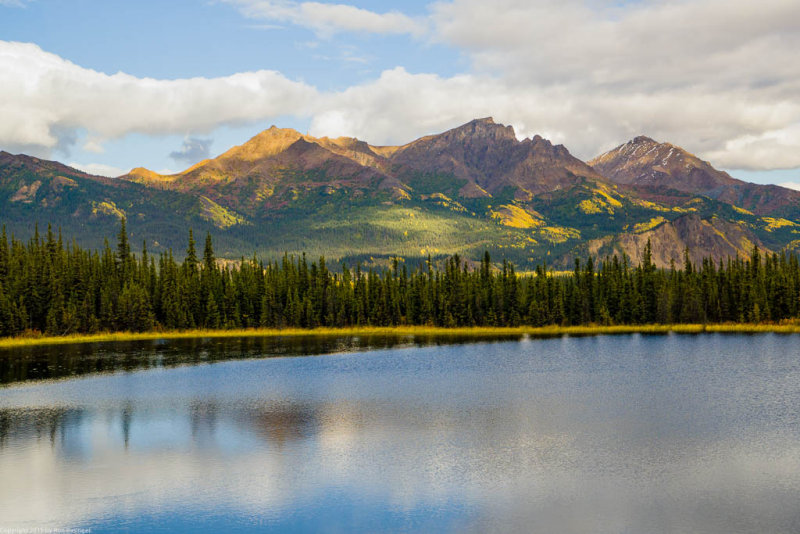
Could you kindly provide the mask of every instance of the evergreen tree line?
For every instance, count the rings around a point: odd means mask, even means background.
[[[686,251],[681,268],[658,269],[653,263],[649,241],[637,266],[624,257],[576,259],[572,274],[556,275],[540,265],[532,275],[517,276],[513,265],[505,261],[495,269],[488,254],[473,268],[456,255],[448,259],[440,269],[430,262],[412,271],[396,259],[391,267],[380,271],[343,265],[340,273],[329,270],[323,258],[309,264],[305,256],[264,263],[255,258],[231,267],[219,267],[210,235],[206,237],[203,253],[199,257],[191,230],[184,261],[177,262],[171,251],[152,257],[143,246],[142,254],[132,254],[124,219],[114,249],[108,245],[96,252],[85,250],[74,243],[66,246],[50,227],[43,237],[37,232],[27,243],[8,238],[4,227],[0,241],[0,335],[5,336],[32,330],[57,335],[103,331],[145,331],[153,329],[415,325],[456,326],[486,326],[745,322],[779,321],[800,316],[800,265],[795,254],[762,254],[756,247],[749,258],[732,258],[718,262],[708,259],[693,265]]]

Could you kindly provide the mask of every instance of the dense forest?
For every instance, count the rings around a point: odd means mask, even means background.
[[[800,316],[800,265],[795,255],[763,254],[756,247],[750,257],[692,264],[687,253],[682,266],[658,270],[652,263],[649,242],[639,265],[631,265],[626,257],[576,259],[571,274],[555,274],[540,265],[532,275],[518,276],[512,263],[493,264],[487,252],[479,265],[470,266],[455,255],[438,267],[430,262],[412,271],[398,258],[391,267],[379,272],[345,265],[333,272],[322,259],[310,262],[303,255],[265,263],[255,258],[222,268],[215,257],[210,234],[199,256],[191,230],[184,261],[177,262],[170,251],[155,257],[146,252],[132,254],[124,219],[115,246],[94,252],[64,242],[50,227],[42,237],[38,231],[26,242],[8,238],[4,227],[0,239],[0,336],[36,331],[59,335],[82,332],[198,328],[297,327],[377,325],[485,326],[748,322],[777,321]]]

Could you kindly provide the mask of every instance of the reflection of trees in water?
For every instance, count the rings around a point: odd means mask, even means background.
[[[437,405],[432,409],[427,403],[391,404],[344,400],[317,402],[285,400],[249,404],[238,402],[221,402],[215,399],[197,399],[176,412],[167,410],[179,432],[176,436],[168,432],[166,436],[185,446],[187,438],[193,447],[212,450],[247,434],[267,446],[282,450],[298,442],[317,439],[347,440],[375,429],[387,434],[426,441],[446,439],[453,428],[469,427],[479,443],[490,443],[494,436],[516,436],[517,441],[528,441],[531,435],[516,435],[536,427],[521,414],[509,419],[508,407],[490,406],[473,407],[466,414]],[[12,447],[27,446],[44,440],[61,455],[83,459],[91,454],[93,445],[85,430],[94,423],[100,423],[115,438],[103,445],[128,450],[131,443],[145,443],[150,436],[136,435],[152,431],[147,419],[154,417],[160,418],[160,412],[126,401],[116,406],[95,411],[72,408],[0,410],[0,451]],[[230,432],[232,426],[240,431],[221,436],[220,432]],[[533,414],[532,418],[537,421],[542,415]],[[188,428],[179,422],[188,419]]]
[[[151,368],[216,362],[237,359],[315,355],[389,348],[486,341],[497,337],[478,338],[474,337],[398,336],[383,335],[379,336],[328,336],[209,338],[80,344],[69,344],[53,346],[29,347],[0,351],[0,384],[7,384],[21,381],[60,378],[103,372],[128,371]]]
[[[220,409],[216,400],[204,400],[202,401],[193,401],[189,408],[190,429],[192,440],[197,444],[204,445],[208,443],[213,443],[216,432]]]
[[[4,449],[15,442],[48,440],[52,447],[58,443],[63,447],[67,438],[67,430],[79,426],[86,417],[85,410],[68,408],[46,408],[42,409],[8,409],[0,410],[0,449]]]
[[[130,431],[131,423],[133,415],[133,406],[131,402],[126,402],[121,411],[121,418],[120,416],[123,438],[124,447],[127,451],[129,445],[130,439]]]
[[[314,407],[305,404],[287,403],[244,408],[240,405],[225,406],[213,401],[195,401],[189,405],[187,414],[192,441],[199,446],[214,445],[220,419],[227,419],[268,443],[280,446],[312,435],[318,423],[318,414]],[[79,429],[90,421],[91,415],[84,409],[53,408],[49,409],[10,409],[0,410],[0,450],[16,445],[47,440],[52,448],[57,446],[69,455],[82,455],[85,444]],[[137,427],[131,424],[137,416],[134,403],[127,402],[114,410],[106,410],[102,413],[115,433],[120,431],[122,445],[127,451]],[[145,412],[139,417],[148,417]]]

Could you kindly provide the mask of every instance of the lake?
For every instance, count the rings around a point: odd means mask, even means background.
[[[168,341],[33,348],[0,353],[0,528],[74,528],[102,532],[313,532],[774,533],[800,533],[800,338],[796,335],[635,335],[465,341],[397,338],[251,339]]]

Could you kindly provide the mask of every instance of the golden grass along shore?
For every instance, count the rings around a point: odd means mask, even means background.
[[[800,333],[800,324],[730,324],[619,325],[610,326],[596,325],[577,326],[513,327],[473,327],[451,328],[422,326],[371,327],[324,328],[306,329],[297,328],[277,329],[256,328],[252,329],[212,330],[199,329],[176,331],[157,331],[140,333],[128,332],[113,332],[59,336],[27,335],[0,339],[0,349],[35,346],[77,343],[116,342],[165,339],[264,337],[335,336],[428,336],[451,337],[494,337],[528,335],[536,337],[567,335],[608,335],[637,333],[650,334],[664,334],[668,333],[695,334],[706,332],[731,333]]]

